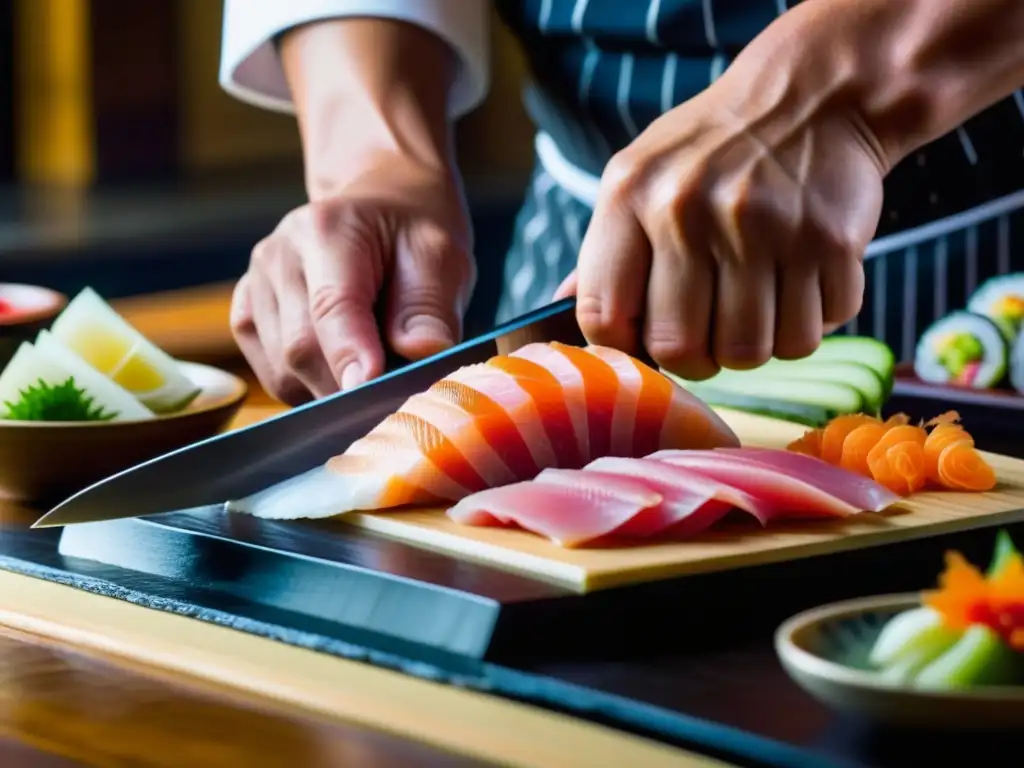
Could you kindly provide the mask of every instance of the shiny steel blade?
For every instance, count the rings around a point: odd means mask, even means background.
[[[157,514],[212,505],[247,496],[310,469],[345,451],[352,442],[366,434],[389,414],[397,410],[408,397],[463,366],[483,362],[497,354],[504,354],[532,341],[560,341],[572,344],[584,343],[574,315],[575,300],[570,298],[541,308],[428,359],[399,368],[357,388],[300,406],[263,422],[193,444],[127,469],[74,494],[38,520],[33,527],[49,527]]]

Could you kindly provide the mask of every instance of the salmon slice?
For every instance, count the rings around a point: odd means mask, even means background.
[[[537,363],[523,358],[506,356],[496,356],[487,361],[486,365],[512,377],[533,402],[539,416],[541,424],[557,460],[553,466],[579,469],[584,463],[576,427],[567,402],[564,388],[558,378],[548,369]]]
[[[638,412],[638,407],[644,382],[641,370],[632,357],[618,350],[601,346],[590,345],[583,350],[598,358],[610,367],[618,379],[618,386],[611,419],[610,442],[608,450],[604,455],[619,456],[636,456],[641,454],[634,452],[634,436],[642,433],[659,435],[671,400],[671,391],[664,399],[662,412],[656,415],[656,421],[651,419],[649,413]]]
[[[848,472],[818,459],[794,452],[752,448],[726,448],[715,450],[664,450],[651,454],[648,458],[683,467],[705,476],[731,485],[761,500],[785,510],[785,517],[846,517],[865,511],[880,511],[898,501],[899,497],[870,479]]]
[[[533,362],[545,369],[556,378],[562,388],[564,401],[571,419],[578,446],[580,458],[580,466],[591,458],[591,438],[589,432],[590,420],[588,416],[588,408],[591,404],[587,397],[583,375],[578,367],[563,353],[549,344],[539,343],[530,343],[518,349],[509,356]],[[613,400],[609,408],[615,407]],[[608,418],[610,433],[610,414]]]
[[[385,509],[410,505],[434,505],[463,498],[482,487],[483,481],[468,464],[461,465],[466,480],[472,483],[468,488],[455,480],[435,462],[442,462],[458,453],[451,444],[430,425],[401,412],[390,416],[367,435],[353,443],[345,453],[332,458],[325,464],[277,484],[244,499],[230,502],[225,506],[228,511],[243,512],[271,519],[325,518],[351,511]]]
[[[543,536],[562,547],[575,547],[611,535],[646,509],[657,507],[663,498],[639,481],[625,478],[607,478],[572,469],[547,469],[537,479],[486,490],[464,498],[448,511],[448,516],[458,523],[478,526],[497,525],[506,526],[513,525]]]
[[[521,479],[513,473],[491,445],[484,433],[490,433],[492,439],[521,440],[520,434],[513,423],[506,421],[495,426],[461,404],[459,394],[465,395],[461,401],[472,400],[472,391],[462,385],[446,382],[437,389],[432,388],[410,397],[398,412],[412,418],[407,421],[413,431],[423,428],[415,419],[431,426],[454,450],[444,452],[443,459],[434,448],[430,458],[443,471],[465,487],[480,488],[506,484]],[[485,408],[477,398],[476,405]],[[434,438],[430,436],[426,440],[432,442]]]
[[[763,525],[779,514],[780,510],[734,487],[672,464],[641,458],[604,457],[593,461],[583,469],[587,472],[597,472],[605,476],[632,477],[640,480],[663,496],[663,503],[656,508],[645,511],[624,526],[628,534],[646,536],[670,530],[673,535],[693,535],[711,526],[733,508],[748,512]]]
[[[481,364],[464,367],[431,386],[428,392],[463,409],[475,419],[477,427],[490,447],[516,479],[527,479],[536,475],[542,468],[556,465],[557,459],[541,423],[540,415],[534,402],[512,376],[496,368]]]

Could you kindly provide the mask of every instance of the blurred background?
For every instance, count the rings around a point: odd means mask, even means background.
[[[231,99],[217,84],[223,4],[215,0],[0,0],[0,281],[42,284],[70,294],[89,284],[110,300],[180,290],[158,301],[128,299],[134,317],[164,326],[143,328],[177,353],[195,358],[215,356],[213,346],[231,343],[225,323],[231,283],[243,272],[252,246],[271,231],[283,214],[304,201],[298,133],[293,117],[266,112]],[[477,234],[480,283],[467,321],[469,334],[490,327],[505,249],[532,160],[532,129],[520,104],[523,64],[516,43],[496,21],[493,36],[493,83],[488,101],[458,124],[458,147]],[[165,310],[186,299],[206,309],[203,318],[182,315],[172,324]]]

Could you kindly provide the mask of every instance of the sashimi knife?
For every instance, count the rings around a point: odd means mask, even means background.
[[[483,362],[497,354],[506,354],[531,341],[559,341],[570,344],[585,343],[575,319],[575,298],[568,298],[541,308],[425,360],[403,366],[361,386],[292,409],[268,420],[187,446],[127,469],[80,491],[49,511],[32,526],[39,528],[144,516],[221,504],[247,496],[318,465],[341,452],[399,407],[409,397],[463,366]]]

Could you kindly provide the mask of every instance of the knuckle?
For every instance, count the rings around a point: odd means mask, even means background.
[[[277,238],[272,235],[260,241],[253,247],[250,258],[250,263],[253,268],[263,270],[267,265],[271,263],[280,251],[280,249],[277,244]]]
[[[325,284],[313,289],[310,298],[310,313],[314,323],[318,323],[329,317],[350,315],[364,312],[372,302],[372,296],[364,295],[358,287],[351,285]]]
[[[320,347],[317,337],[311,328],[304,329],[285,342],[284,349],[285,364],[292,370],[304,370],[310,367],[316,361],[320,354]]]
[[[767,344],[725,344],[718,356],[718,362],[721,367],[737,370],[748,370],[757,368],[766,363],[772,357],[773,349]]]
[[[244,335],[251,335],[255,330],[254,318],[248,299],[246,285],[244,279],[239,281],[233,292],[229,320],[229,326],[234,338]]]
[[[601,182],[606,194],[612,201],[619,202],[632,199],[639,189],[646,175],[643,165],[637,162],[628,151],[619,151],[612,156],[604,169]]]

